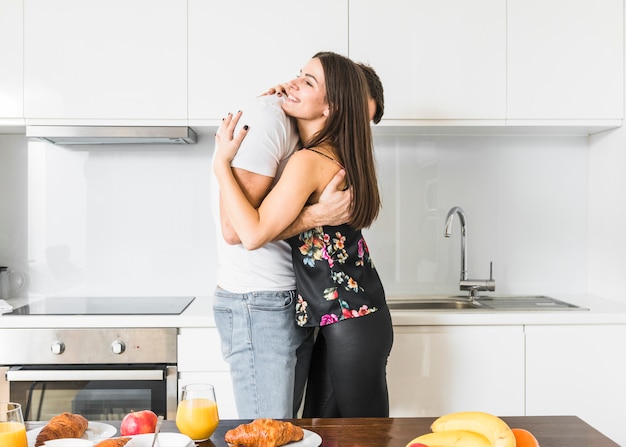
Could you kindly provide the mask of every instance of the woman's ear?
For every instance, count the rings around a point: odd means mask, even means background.
[[[323,116],[328,117],[329,115],[329,107],[326,107],[323,112]]]

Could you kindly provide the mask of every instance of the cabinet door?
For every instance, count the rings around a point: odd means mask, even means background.
[[[220,339],[216,328],[181,328],[179,331],[177,347],[178,365],[178,370],[186,372],[209,371],[229,371],[229,366],[223,359],[220,346]]]
[[[212,120],[209,124],[215,124],[229,112],[235,111],[247,101],[277,84],[295,78],[303,66],[318,51],[333,51],[348,56],[348,0],[320,0],[314,4],[284,0],[276,0],[270,4],[253,0],[233,0],[222,2],[215,2],[203,0],[189,0],[189,113],[191,125],[203,124],[202,120]]]
[[[98,122],[109,120],[123,124],[169,124],[181,124],[176,120],[187,120],[187,0],[112,0],[104,2],[95,2],[79,0],[25,0],[25,114],[29,125],[40,119]]]
[[[505,38],[506,0],[441,0],[436,2],[423,0],[355,0],[350,2],[350,58],[370,64],[376,69],[384,85],[385,95],[385,120],[429,120],[421,124],[438,123],[432,120],[504,120],[506,109],[506,75]]]
[[[0,103],[0,124],[23,124],[23,25],[22,0],[1,0],[0,5],[0,56]]]
[[[218,403],[218,411],[221,418],[228,419],[238,419],[235,403],[229,366],[223,359],[221,352],[219,335],[215,327],[208,328],[180,328],[177,345],[178,353],[179,387],[179,399],[181,392],[182,386],[189,383],[209,383],[214,386]]]
[[[507,38],[508,44],[508,118],[545,120],[558,119],[570,120],[619,119],[623,118],[624,82],[624,48],[623,29],[624,13],[622,0],[604,0],[596,1],[574,0],[507,0],[508,14]]]
[[[626,445],[626,408],[622,404],[626,399],[626,387],[624,380],[626,373],[626,358],[623,354],[623,344],[626,339],[626,325],[591,325],[577,326],[526,326],[526,387],[527,397],[526,406],[527,416],[572,414],[578,416],[619,444]]]
[[[450,412],[470,410],[483,411],[498,415],[518,416],[524,414],[524,334],[521,326],[470,326],[462,327],[440,326],[396,326],[394,330],[394,344],[387,370],[390,399],[390,412],[392,417],[436,417]]]

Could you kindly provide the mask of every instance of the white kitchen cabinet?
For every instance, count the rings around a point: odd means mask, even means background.
[[[506,109],[506,0],[446,0],[434,2],[423,0],[352,0],[350,4],[350,58],[368,63],[378,72],[384,85],[385,97],[385,111],[384,118],[387,123],[429,125],[475,124],[477,119],[482,124],[504,124]]]
[[[507,26],[508,120],[587,120],[619,120],[623,119],[624,99],[624,13],[622,0],[507,0]]]
[[[390,398],[390,416],[395,417],[435,417],[452,412],[469,410],[484,411],[499,415],[515,416],[524,414],[524,337],[523,326],[394,326],[394,343],[387,369],[387,374]]]
[[[23,5],[22,0],[1,0],[0,5],[0,56],[0,102],[0,125],[23,125]]]
[[[112,0],[104,2],[95,2],[79,0],[24,0],[24,108],[27,124],[43,124],[57,122],[61,124],[164,124],[187,124],[187,0]]]
[[[254,0],[234,0],[223,2],[210,2],[203,0],[189,0],[189,117],[191,126],[216,124],[229,112],[234,112],[248,101],[275,85],[296,77],[303,66],[318,51],[333,51],[348,56],[348,0],[320,0],[314,4],[284,0],[273,1],[271,5]]]
[[[526,326],[527,355],[526,360],[526,414],[530,416],[539,415],[576,415],[621,445],[626,445],[626,409],[623,404],[626,400],[626,358],[623,345],[626,338],[626,325],[583,325],[549,326]]]
[[[221,418],[228,419],[238,419],[235,403],[229,366],[223,359],[221,352],[219,335],[216,328],[212,327],[208,328],[179,328],[178,345],[179,399],[181,394],[182,386],[191,383],[211,383],[215,388],[216,398],[218,402],[218,411]]]

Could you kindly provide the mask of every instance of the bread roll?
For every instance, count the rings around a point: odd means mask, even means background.
[[[129,437],[120,437],[118,438],[113,438],[104,440],[96,444],[94,447],[122,447],[132,439]]]
[[[284,445],[290,442],[302,440],[304,435],[303,429],[289,422],[285,422],[271,419],[258,419],[248,424],[242,424],[226,433],[225,438],[226,442],[235,447],[276,447]]]
[[[39,447],[49,440],[64,438],[80,438],[86,430],[88,425],[88,420],[81,415],[65,412],[50,419],[46,426],[43,427],[36,437],[35,447]]]

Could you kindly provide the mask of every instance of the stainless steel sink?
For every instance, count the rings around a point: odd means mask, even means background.
[[[510,310],[527,311],[564,310],[589,310],[585,308],[547,296],[483,296],[478,299],[484,306],[496,310],[501,310],[506,311]]]
[[[483,308],[483,306],[476,302],[471,302],[467,299],[463,300],[447,299],[419,299],[412,301],[388,301],[388,306],[390,309],[403,310],[433,310],[454,309],[458,310],[469,309]]]
[[[475,300],[470,300],[468,296],[454,296],[396,299],[387,301],[389,308],[393,310],[471,310],[494,311],[556,311],[579,310],[589,310],[585,308],[553,298],[540,295],[532,295],[530,296],[482,296]]]

